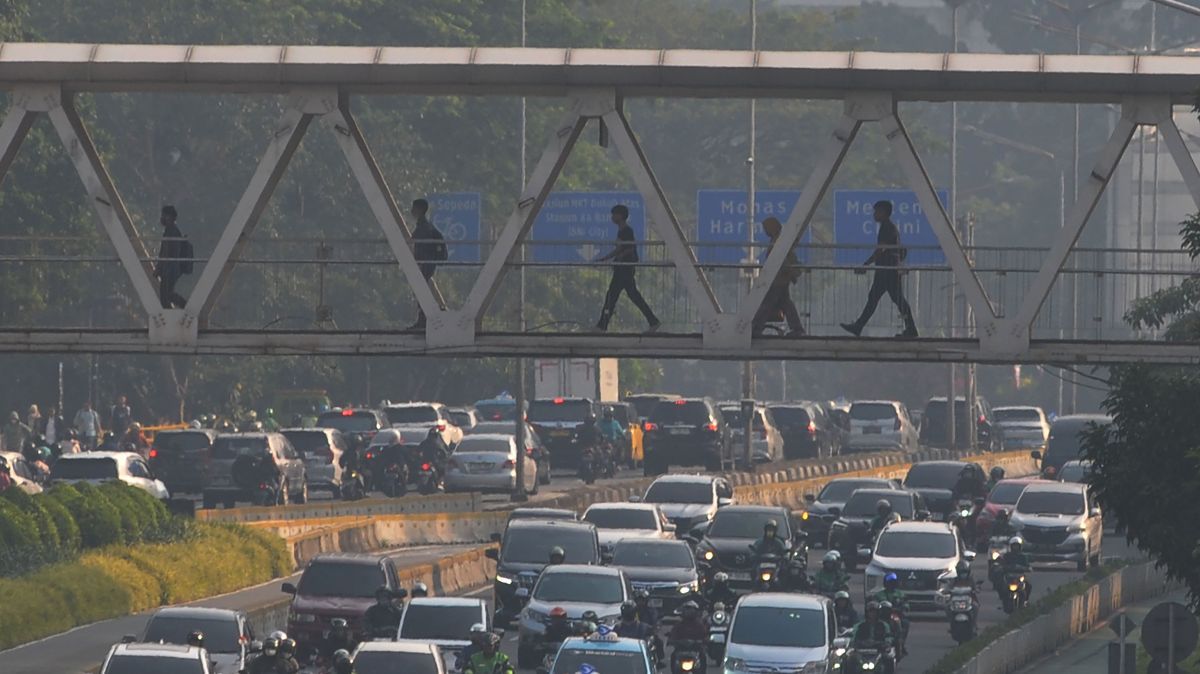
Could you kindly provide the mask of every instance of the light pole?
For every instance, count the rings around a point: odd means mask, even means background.
[[[514,502],[523,502],[528,499],[524,488],[525,476],[525,443],[526,365],[526,359],[522,357],[517,359],[516,386],[516,406],[514,414],[516,455],[514,487],[510,499]],[[523,95],[520,102],[520,131],[519,135],[520,149],[519,158],[521,181],[519,193],[523,192],[527,179],[526,138],[526,99]],[[520,331],[525,332],[527,323],[525,309],[526,281],[525,261],[526,257],[526,246],[522,246],[520,259],[522,263],[519,276],[519,293],[518,310]],[[525,48],[527,40],[527,0],[520,0],[520,47]]]
[[[957,182],[958,122],[957,101],[951,103],[950,172],[950,220],[956,231],[958,227],[957,202]],[[948,373],[947,420],[947,441],[950,448],[956,447],[956,430],[957,368],[955,364],[950,364]],[[951,53],[959,53],[958,29],[958,16],[960,8],[968,0],[944,0],[951,10]],[[948,330],[950,338],[955,336],[956,296],[954,279],[952,274],[948,289]],[[969,401],[966,409],[972,409]],[[968,419],[973,418],[973,414],[968,414]]]
[[[749,295],[753,287],[752,265],[754,260],[754,247],[756,175],[755,166],[756,144],[756,101],[753,97],[750,101],[749,122],[749,143],[747,160],[748,180],[748,192],[746,228],[747,253],[746,280],[746,294]],[[752,361],[746,360],[743,364],[742,378],[743,399],[753,399],[755,395],[754,366]],[[744,458],[747,471],[752,468],[752,446],[753,410],[745,416],[746,427],[744,433]],[[757,0],[749,0],[750,51],[757,51]]]

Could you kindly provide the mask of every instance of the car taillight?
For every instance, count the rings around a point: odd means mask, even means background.
[[[553,399],[553,404],[557,405],[561,405],[564,404],[564,398],[560,397],[557,397]]]
[[[354,412],[350,409],[345,409],[340,413],[344,417],[348,417],[353,416]]]
[[[158,454],[158,453],[157,449],[153,448],[151,448],[149,452],[148,457],[152,459],[157,458]]]
[[[718,432],[719,428],[717,423],[708,423],[704,428],[711,432]]]
[[[986,419],[985,415],[981,414],[978,419],[978,424],[982,425],[986,423]]]
[[[817,432],[817,428],[814,422],[810,421],[807,426],[807,430],[810,434],[814,434]]]
[[[652,422],[648,421],[644,423],[643,431],[654,431],[658,430],[658,425]]]
[[[371,460],[375,457],[374,452],[373,452],[368,451],[365,455],[366,460]]]
[[[424,463],[420,466],[423,471],[430,471],[431,469],[431,464],[429,463]]]
[[[437,429],[440,433],[440,431],[445,431],[446,427],[446,426],[445,422],[439,422],[437,425]]]

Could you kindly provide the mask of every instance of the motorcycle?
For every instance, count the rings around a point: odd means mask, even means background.
[[[893,656],[895,662],[898,662],[906,652],[905,644],[908,636],[903,613],[901,610],[893,606],[891,610],[884,613],[883,618],[888,621],[891,631],[894,636],[894,640],[895,652]]]
[[[712,611],[709,616],[709,633],[707,643],[707,656],[715,662],[723,661],[730,621],[730,616],[723,603],[718,602],[713,605]]]
[[[1016,610],[1025,607],[1028,603],[1028,587],[1025,574],[1017,572],[1005,572],[1001,595],[1004,612],[1009,615]]]
[[[947,610],[951,637],[959,644],[965,643],[975,637],[976,631],[977,599],[974,588],[962,587],[955,587],[951,589]]]
[[[432,464],[428,462],[423,462],[420,466],[416,480],[419,493],[426,495],[435,493],[439,490],[440,478],[437,468]]]
[[[341,495],[344,501],[352,501],[359,500],[365,497],[366,491],[362,474],[356,470],[348,470],[343,475],[343,479],[341,489]]]
[[[761,555],[756,562],[755,587],[755,591],[771,591],[775,589],[779,582],[779,571],[781,564],[781,558],[776,555]]]
[[[873,674],[877,672],[890,674],[894,669],[888,649],[878,645],[878,647],[852,647],[846,654],[843,669],[848,674],[862,674],[866,673]]]
[[[707,671],[704,650],[699,642],[688,640],[681,640],[673,643],[673,651],[671,659],[671,674],[695,674]]]
[[[264,506],[273,506],[279,504],[279,491],[276,485],[264,481],[259,483],[252,493],[252,500],[255,505]]]
[[[597,470],[596,449],[589,447],[581,451],[578,468],[578,476],[584,483],[590,485],[595,483]]]
[[[402,462],[392,462],[383,470],[382,486],[382,490],[387,496],[395,498],[405,496],[407,492],[408,474],[408,468],[406,464]]]
[[[1003,557],[1009,551],[1008,538],[1004,536],[994,536],[989,539],[988,552],[988,577],[992,583],[993,589],[999,591],[1003,580],[1003,576],[1000,572],[1000,561]]]

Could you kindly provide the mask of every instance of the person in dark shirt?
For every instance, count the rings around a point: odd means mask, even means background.
[[[610,260],[614,262],[612,276],[600,318],[596,327],[601,331],[606,331],[622,292],[626,293],[630,299],[641,312],[649,324],[649,331],[653,332],[662,325],[641,294],[636,285],[634,264],[639,261],[634,230],[628,223],[629,210],[627,206],[619,204],[611,209],[612,222],[618,227],[617,243],[611,252],[597,258],[597,262]]]
[[[414,246],[414,254],[422,275],[426,281],[430,281],[436,272],[438,262],[444,262],[448,257],[448,252],[444,240],[444,236],[428,218],[429,205],[426,199],[415,199],[412,204],[411,213],[417,220],[412,235]],[[423,329],[426,322],[426,317],[422,308],[418,307],[418,319],[409,329]]]
[[[879,301],[886,292],[900,312],[905,322],[905,329],[898,337],[914,338],[918,336],[911,309],[903,294],[899,268],[905,258],[905,251],[901,248],[899,230],[890,217],[893,209],[891,201],[882,200],[874,204],[874,219],[879,225],[876,249],[864,263],[865,267],[874,264],[876,268],[866,304],[860,316],[852,323],[844,323],[840,326],[851,334],[858,336],[875,311]]]
[[[782,315],[788,327],[787,337],[803,336],[804,332],[796,306],[790,295],[790,286],[798,279],[800,272],[799,265],[794,250],[790,250],[780,271],[773,280],[753,321],[752,329],[755,336],[761,335],[767,323]],[[777,218],[769,217],[762,222],[762,228],[771,241],[770,246],[764,251],[761,261],[764,266],[782,231],[782,225]]]
[[[182,259],[184,246],[182,233],[176,224],[177,212],[174,206],[169,205],[162,207],[160,221],[164,229],[154,273],[159,280],[159,288],[160,300],[163,308],[183,308],[187,300],[175,291],[175,286],[184,272]]]

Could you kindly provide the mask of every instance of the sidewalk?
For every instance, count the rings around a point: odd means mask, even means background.
[[[1106,625],[1067,644],[1056,652],[1021,670],[1017,674],[1101,674],[1108,671],[1108,644],[1117,638],[1109,627]],[[1124,613],[1140,626],[1145,616],[1154,606],[1166,601],[1177,601],[1186,603],[1186,597],[1182,591],[1154,598],[1128,606],[1124,609]],[[1132,632],[1126,643],[1136,643],[1140,652],[1140,629]]]

